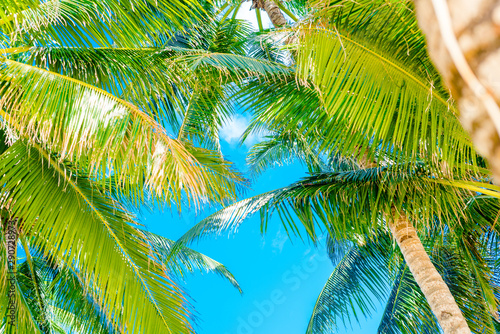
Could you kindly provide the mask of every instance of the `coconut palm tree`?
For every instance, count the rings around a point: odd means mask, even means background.
[[[425,241],[430,232],[442,238],[463,234],[464,226],[473,226],[471,215],[463,210],[478,191],[495,197],[493,208],[482,222],[485,232],[494,227],[495,208],[500,197],[497,187],[488,183],[482,183],[474,180],[450,179],[433,172],[423,162],[416,165],[354,168],[342,170],[323,170],[289,186],[252,197],[236,203],[204,219],[177,241],[179,245],[213,234],[236,230],[241,222],[256,211],[261,211],[263,232],[273,211],[277,211],[288,233],[300,236],[304,233],[315,242],[324,231],[335,240],[348,240],[353,243],[365,240],[375,245],[380,241],[375,236],[385,233],[393,236],[399,232],[392,220],[394,216],[405,217],[404,229],[411,229],[410,234],[402,235],[398,245],[405,262],[426,299],[439,324],[445,333],[458,329],[446,327],[448,323],[437,314],[436,308],[443,307],[443,298],[450,298],[456,306],[450,287],[445,282],[427,255],[408,256],[408,243],[403,242],[412,238],[411,248],[424,248],[416,231]],[[491,294],[496,285],[490,286],[487,273],[472,273],[476,282],[474,287],[479,293],[475,300],[481,300],[485,295],[490,297],[479,305],[488,312],[487,323],[491,324],[491,316],[497,316],[497,297]],[[421,261],[437,275],[422,277],[414,268],[422,265]],[[468,260],[457,268],[449,268],[459,274],[470,269]],[[464,305],[462,299],[459,304],[469,319],[476,319],[468,311],[472,305]],[[365,274],[373,279],[371,271],[378,262],[374,262],[369,268],[365,268]],[[442,298],[438,300],[433,298],[433,293],[428,293],[430,287]],[[328,309],[328,303],[319,302],[318,309]],[[486,249],[496,252],[494,245],[486,243]],[[459,308],[457,318],[463,317]],[[479,261],[474,267],[481,268]],[[319,314],[318,318],[324,319],[324,315]],[[359,302],[364,305],[366,298]],[[469,330],[466,322],[464,330]],[[474,209],[480,211],[481,205]],[[496,265],[491,270],[496,272]],[[378,290],[374,296],[380,295]]]
[[[182,198],[197,205],[208,200],[223,202],[234,197],[242,178],[221,155],[214,140],[208,141],[204,132],[213,132],[224,116],[224,86],[243,78],[287,71],[282,65],[245,58],[238,43],[245,31],[241,25],[234,22],[215,23],[210,19],[211,8],[196,2],[144,1],[49,1],[28,1],[0,2],[1,57],[0,74],[0,114],[2,123],[0,167],[2,171],[1,222],[4,235],[13,235],[13,240],[4,238],[0,287],[11,299],[2,299],[1,310],[7,320],[11,300],[15,306],[14,321],[6,321],[5,332],[46,332],[46,322],[30,312],[32,302],[39,303],[41,299],[27,300],[18,280],[8,280],[15,276],[17,244],[21,243],[44,259],[78,276],[78,281],[93,298],[93,306],[106,322],[106,326],[116,331],[193,333],[190,309],[182,291],[171,278],[148,235],[139,229],[126,207],[157,203],[180,206]],[[194,46],[188,36],[202,36],[206,44]],[[210,22],[203,31],[193,29],[193,23]],[[36,270],[28,261],[23,270]]]
[[[335,148],[344,156],[355,156],[368,167],[386,166],[389,161],[392,168],[405,170],[410,164],[418,168],[417,161],[424,161],[435,178],[473,180],[483,166],[474,149],[471,141],[457,120],[457,108],[443,84],[441,78],[427,55],[424,37],[418,28],[412,5],[406,1],[318,1],[309,2],[311,13],[308,18],[290,29],[293,37],[288,39],[295,63],[295,72],[264,87],[260,82],[251,82],[239,95],[241,103],[254,110],[255,117],[249,131],[272,130],[289,131],[316,143],[319,152],[327,152]],[[408,263],[417,281],[429,300],[439,301],[440,306],[431,302],[431,306],[445,332],[469,332],[466,322],[448,289],[429,259],[408,216],[400,210],[375,208],[374,216],[384,210],[385,220],[408,261],[417,259],[420,264]],[[313,223],[303,221],[310,234]],[[390,198],[383,206],[398,204]],[[430,282],[429,276],[435,281],[426,288],[422,285]],[[440,289],[430,289],[430,285],[438,285]]]
[[[346,322],[360,321],[360,316],[369,316],[376,306],[373,300],[377,299],[385,304],[377,333],[440,333],[440,328],[423,294],[398,249],[393,247],[390,236],[385,230],[382,234],[366,237],[358,235],[351,241],[327,239],[327,250],[332,262],[334,269],[318,298],[309,323],[307,333],[324,333],[334,331],[340,323],[347,327]],[[463,312],[473,333],[497,333],[498,321],[499,281],[497,261],[498,231],[491,223],[499,211],[498,201],[486,196],[476,196],[467,201],[466,214],[473,224],[454,224],[454,232],[447,229],[441,230],[441,222],[436,222],[422,238],[424,246]]]

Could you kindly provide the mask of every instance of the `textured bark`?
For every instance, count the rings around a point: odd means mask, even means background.
[[[279,8],[273,0],[253,0],[252,9],[255,8],[263,9],[266,12],[275,28],[279,28],[287,24],[285,17]],[[280,0],[275,0],[278,1]]]
[[[283,14],[279,8],[273,0],[264,0],[263,3],[263,8],[266,12],[275,28],[278,28],[283,26],[287,23],[285,18]]]
[[[387,223],[403,254],[405,260],[416,281],[426,298],[432,310],[445,334],[460,334],[471,333],[466,321],[454,299],[448,287],[430,260],[419,238],[413,225],[406,217],[397,215],[395,212],[392,217],[387,219]]]
[[[447,85],[450,89],[453,97],[458,103],[462,125],[469,132],[478,152],[488,160],[496,183],[500,183],[500,137],[492,117],[493,112],[487,113],[486,99],[472,89],[465,75],[457,69],[456,63],[453,59],[446,46],[432,0],[415,0],[417,18],[421,29],[426,35],[430,57],[444,78]],[[452,29],[467,63],[480,84],[485,88],[485,93],[493,104],[493,109],[498,109],[500,98],[500,0],[445,0],[448,6]]]

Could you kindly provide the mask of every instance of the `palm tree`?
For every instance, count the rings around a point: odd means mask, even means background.
[[[439,70],[452,93],[460,108],[461,121],[464,127],[470,134],[478,150],[491,163],[490,167],[497,183],[500,178],[500,162],[498,154],[500,130],[499,108],[500,92],[498,88],[498,65],[500,58],[496,41],[499,35],[497,27],[500,4],[486,0],[481,0],[473,2],[454,3],[444,0],[420,0],[415,2],[420,27],[425,34],[429,45],[429,54]]]
[[[376,153],[382,150],[395,161],[421,158],[451,171],[455,167],[477,166],[477,155],[469,138],[457,119],[457,110],[438,73],[427,55],[424,36],[418,27],[411,5],[403,1],[330,1],[326,3],[319,0],[309,4],[312,9],[311,18],[300,23],[290,29],[293,43],[286,47],[294,50],[295,63],[289,75],[264,86],[258,82],[251,82],[238,96],[241,104],[253,111],[255,117],[250,129],[254,131],[282,129],[298,132],[305,136],[311,135],[322,138],[320,152],[335,147],[345,156],[362,156],[367,153],[366,159],[372,160],[377,158]]]
[[[374,161],[375,166],[385,166],[389,160],[392,169],[407,168],[408,164],[418,168],[417,161],[424,160],[435,178],[472,180],[483,166],[474,149],[471,141],[457,119],[457,109],[427,55],[424,37],[418,28],[412,5],[406,1],[317,1],[309,3],[312,10],[309,19],[291,29],[295,37],[290,40],[295,62],[295,72],[264,87],[260,82],[253,81],[239,93],[241,103],[256,111],[249,131],[270,130],[290,131],[316,143],[319,152],[327,152],[335,148],[344,156],[355,156],[361,161]],[[400,210],[394,210],[392,206],[401,204],[389,197],[387,203],[380,203],[384,208],[374,208],[374,217],[381,212],[385,215],[384,219],[399,245],[410,268],[429,301],[445,333],[453,331],[453,327],[465,333],[469,332],[467,325],[446,285],[432,264],[421,243],[411,220],[415,219]],[[313,225],[302,220],[310,233]]]
[[[20,241],[31,258],[40,258],[74,274],[87,293],[92,294],[94,310],[102,317],[95,320],[88,318],[89,326],[105,318],[107,328],[117,331],[184,333],[193,333],[190,308],[147,234],[139,229],[126,207],[152,203],[180,205],[183,198],[195,205],[210,200],[221,203],[233,198],[243,179],[218,152],[216,140],[209,141],[203,132],[214,132],[223,117],[225,86],[245,78],[287,71],[282,65],[245,58],[238,43],[245,30],[236,23],[211,23],[204,32],[194,29],[193,24],[211,20],[211,10],[196,2],[148,1],[58,1],[36,2],[27,0],[0,3],[1,54],[0,77],[0,114],[2,122],[0,168],[2,172],[1,222],[4,232],[13,231],[14,242],[4,239],[2,245],[0,285],[5,297],[9,292],[16,306],[14,320],[6,323],[6,332],[45,332],[47,323],[32,311],[32,302],[41,304],[41,290],[35,287],[37,299],[26,300],[20,280],[11,280],[16,258],[8,256]],[[0,308],[5,316],[10,315],[8,301],[3,297]],[[21,267],[34,275],[34,261]],[[207,44],[195,45],[191,42],[204,40]],[[230,35],[234,38],[230,44],[225,38]],[[198,122],[205,117],[211,121]]]
[[[265,232],[269,218],[274,210],[278,212],[288,233],[299,235],[303,233],[296,222],[298,218],[309,239],[316,241],[323,230],[335,240],[348,240],[354,243],[361,238],[376,244],[381,241],[375,237],[381,233],[389,233],[394,239],[399,233],[391,221],[395,214],[405,217],[404,229],[411,228],[414,237],[410,239],[406,233],[399,238],[412,240],[412,248],[423,248],[414,226],[419,227],[419,235],[426,236],[431,229],[435,233],[441,233],[440,238],[446,238],[441,232],[446,228],[452,236],[461,232],[464,226],[472,225],[471,216],[465,213],[463,209],[469,199],[474,197],[475,191],[483,192],[495,197],[494,205],[497,205],[500,195],[496,186],[472,180],[449,179],[433,172],[424,164],[420,163],[415,166],[411,164],[404,166],[388,165],[384,167],[351,168],[343,171],[324,170],[289,186],[252,197],[236,203],[206,218],[185,234],[177,243],[181,245],[211,234],[216,234],[226,230],[234,231],[243,220],[260,209],[262,220],[262,228]],[[408,256],[408,243],[398,242],[404,260],[430,306],[439,324],[445,333],[452,333],[457,330],[470,331],[448,287],[425,252],[423,256]],[[444,298],[449,298],[458,311],[452,317],[455,322],[451,325],[435,310],[441,308],[449,313],[449,305]],[[476,283],[475,288],[484,289],[486,295],[491,296],[489,283],[481,285],[487,275],[475,274]],[[494,297],[487,299],[487,311],[496,316],[498,300]],[[422,265],[422,261],[435,275],[422,277],[414,268]],[[458,271],[471,269],[462,263],[460,268],[451,268]],[[484,228],[494,228],[494,223],[484,219],[489,224]],[[470,305],[461,305],[466,313]],[[369,276],[373,265],[364,272]],[[438,292],[441,299],[434,299]],[[465,325],[458,323],[462,318]],[[322,303],[320,307],[329,307]],[[494,215],[486,217],[490,220]],[[486,319],[490,322],[489,315]]]
[[[308,328],[307,333],[323,333],[333,331],[341,320],[345,327],[347,322],[359,321],[359,314],[369,316],[375,307],[372,299],[376,298],[386,304],[377,333],[438,333],[440,328],[430,308],[402,256],[397,248],[392,247],[391,236],[385,232],[367,238],[357,235],[353,242],[327,239],[327,251],[335,268],[324,287],[317,300]],[[433,225],[422,239],[424,245],[432,260],[463,312],[472,331],[476,333],[497,333],[498,321],[499,276],[496,269],[498,230],[490,223],[499,210],[498,201],[484,196],[475,196],[468,201],[466,215],[474,224],[454,224],[453,232],[448,229],[442,230],[439,222]]]
[[[456,179],[473,180],[481,168],[481,161],[477,157],[470,140],[457,121],[457,110],[426,53],[424,37],[418,28],[411,3],[404,1],[317,1],[310,2],[311,18],[292,28],[294,38],[288,40],[296,63],[289,75],[263,87],[261,82],[253,81],[239,92],[240,101],[251,109],[258,109],[250,131],[264,129],[291,131],[308,140],[319,138],[317,144],[320,152],[328,151],[335,147],[345,156],[353,155],[365,161],[375,160],[376,164],[384,166],[389,161],[394,174],[400,168],[419,168],[417,161],[425,160],[432,177],[457,185]],[[469,329],[448,288],[430,261],[411,221],[422,214],[417,211],[414,218],[396,207],[401,204],[389,197],[388,202],[374,209],[373,218],[381,214],[399,245],[407,262],[445,332],[456,330],[466,333]],[[243,216],[276,195],[268,193],[254,202],[250,200],[249,208],[235,207]],[[311,210],[303,213],[302,221],[311,237],[315,237]],[[470,184],[462,183],[461,187],[470,188]],[[485,185],[475,184],[478,190]],[[354,214],[351,219],[359,219]]]

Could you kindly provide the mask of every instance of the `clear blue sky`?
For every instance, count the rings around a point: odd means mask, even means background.
[[[277,216],[272,219],[267,234],[261,236],[259,215],[257,214],[243,223],[238,233],[230,236],[226,235],[217,238],[205,239],[190,247],[211,257],[227,266],[239,282],[243,290],[243,296],[226,281],[214,274],[196,274],[187,278],[184,285],[191,298],[198,313],[198,334],[301,334],[305,332],[314,303],[333,268],[326,254],[323,243],[317,248],[297,238],[288,238]],[[184,210],[180,216],[175,212],[157,210],[152,213],[142,213],[138,219],[151,231],[175,240],[191,227],[216,209],[207,208],[197,214],[192,210]],[[268,171],[255,180],[245,197],[284,186],[306,175],[305,169],[298,163],[293,165],[278,167]],[[221,131],[223,150],[226,158],[234,162],[241,171],[246,171],[245,158],[248,146],[237,146],[237,138],[248,120],[240,114]],[[337,333],[375,333],[381,314],[376,314],[372,319],[368,319],[362,328],[356,324],[346,330],[341,327]],[[249,138],[254,142],[259,138]]]

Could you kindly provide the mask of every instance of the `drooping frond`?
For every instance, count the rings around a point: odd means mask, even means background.
[[[23,222],[20,228],[31,240],[32,247],[43,250],[43,254],[55,262],[61,262],[75,273],[79,273],[79,281],[92,291],[97,291],[96,303],[108,312],[112,327],[123,326],[136,333],[149,333],[160,330],[167,333],[191,333],[190,317],[185,299],[177,286],[173,284],[159,263],[155,262],[151,255],[151,249],[140,231],[133,227],[130,215],[97,188],[92,185],[85,175],[75,174],[71,169],[55,160],[40,147],[29,148],[19,140],[1,156],[0,163],[2,191],[5,195],[2,199],[2,207],[6,208]]]
[[[266,231],[268,222],[273,213],[278,213],[288,233],[301,235],[300,229],[304,228],[308,236],[314,241],[323,229],[341,240],[353,232],[362,235],[370,235],[372,229],[379,227],[382,212],[391,212],[392,207],[396,207],[406,212],[408,216],[418,218],[420,224],[428,227],[437,217],[447,222],[452,229],[455,224],[461,224],[460,218],[468,217],[464,211],[465,202],[473,192],[481,192],[500,198],[500,188],[491,184],[472,181],[449,180],[432,173],[422,163],[417,165],[391,166],[318,173],[285,187],[243,200],[227,207],[206,218],[189,230],[178,242],[183,243],[192,241],[207,235],[235,231],[244,219],[260,209],[262,221],[262,230]]]
[[[285,224],[292,230],[298,231],[297,218],[314,241],[318,233],[315,229],[314,221],[340,239],[347,231],[352,230],[360,234],[370,234],[370,229],[377,226],[383,212],[389,212],[393,206],[405,211],[409,217],[418,217],[418,223],[427,226],[437,217],[448,222],[450,228],[459,223],[456,217],[466,217],[463,208],[467,197],[474,191],[490,193],[499,199],[499,188],[491,184],[472,181],[449,180],[426,169],[425,165],[419,164],[415,167],[411,165],[359,169],[336,172],[325,172],[313,175],[293,184],[274,198],[263,214],[265,224],[273,211],[277,211]],[[296,214],[295,219],[290,213]]]
[[[247,156],[247,163],[250,167],[250,171],[254,174],[259,174],[268,168],[285,164],[298,160],[302,163],[307,166],[309,173],[319,173],[322,171],[336,172],[352,170],[360,167],[357,161],[354,157],[346,157],[339,154],[337,150],[333,149],[329,150],[328,155],[320,153],[318,148],[319,142],[314,136],[305,137],[301,132],[281,131],[273,131],[262,140],[251,148]],[[253,131],[249,130],[244,134],[243,138]]]
[[[390,236],[384,235],[375,240],[371,240],[361,245],[354,245],[347,250],[344,256],[340,258],[326,283],[317,300],[312,313],[306,333],[311,334],[329,333],[335,331],[340,319],[345,327],[352,326],[353,321],[360,322],[360,316],[368,317],[375,309],[374,299],[382,301],[387,289],[387,248],[391,241]]]
[[[0,28],[3,33],[9,36],[12,42],[20,41],[42,45],[49,45],[55,41],[62,45],[73,46],[79,45],[89,47],[97,45],[102,46],[108,46],[115,44],[121,47],[142,46],[145,42],[154,41],[161,44],[165,42],[164,34],[171,35],[176,31],[185,29],[190,25],[200,20],[204,12],[199,2],[194,1],[138,0],[127,1],[107,0],[96,1],[82,0],[48,0],[28,3],[24,6],[11,6],[5,8],[0,19]]]
[[[416,333],[429,334],[438,333],[440,329],[428,304],[413,277],[406,263],[402,261],[392,285],[391,291],[378,328],[377,333],[382,334],[405,334]]]
[[[287,74],[290,70],[281,64],[257,59],[237,54],[214,52],[197,51],[186,53],[176,58],[175,63],[192,73],[193,80],[190,81],[191,91],[185,98],[185,103],[181,108],[183,115],[182,123],[178,131],[179,140],[192,139],[205,144],[212,138],[212,148],[219,148],[218,141],[218,131],[234,112],[231,96],[238,90],[241,83],[251,80],[260,80],[268,76],[278,78]]]
[[[11,60],[6,60],[5,65],[1,72],[4,82],[0,90],[1,97],[0,108],[9,113],[3,118],[15,125],[20,136],[27,138],[34,142],[40,142],[44,148],[58,153],[61,159],[68,158],[74,163],[86,167],[90,174],[102,180],[110,173],[117,184],[147,190],[157,199],[173,200],[178,202],[183,192],[191,199],[197,201],[204,198],[222,201],[235,194],[235,182],[241,179],[218,154],[191,147],[169,137],[161,126],[150,116],[133,105],[102,90],[74,79]],[[222,173],[215,173],[212,168],[196,160],[195,153],[211,165],[219,165],[218,169]]]
[[[226,232],[232,233],[236,232],[239,226],[243,221],[268,204],[281,190],[277,190],[265,193],[237,202],[224,208],[202,220],[188,231],[180,238],[176,242],[171,251],[172,256],[176,254],[183,245],[191,243],[204,237],[207,237],[211,235],[219,235]]]
[[[194,271],[209,272],[213,272],[228,280],[231,284],[241,292],[242,291],[238,283],[230,271],[222,264],[205,255],[184,246],[180,247],[173,257],[170,257],[171,251],[175,243],[174,241],[153,233],[143,231],[159,259],[167,268],[168,272],[181,278]]]

